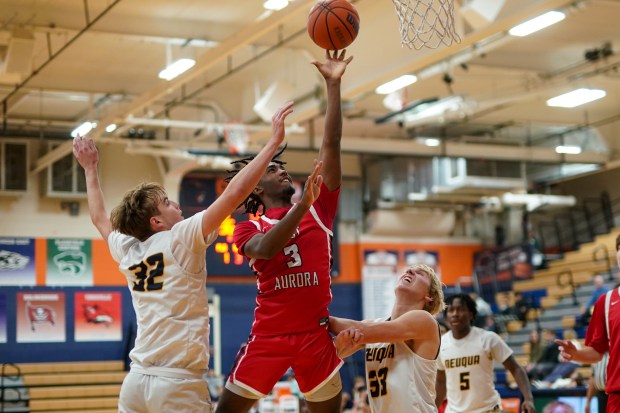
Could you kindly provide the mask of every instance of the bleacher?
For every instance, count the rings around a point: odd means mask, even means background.
[[[0,378],[0,411],[8,413],[34,412],[43,413],[108,413],[117,412],[118,398],[122,382],[126,374],[123,361],[91,361],[87,362],[69,362],[27,363],[19,364],[5,363],[2,367],[2,374]]]
[[[513,350],[517,361],[523,366],[527,365],[529,354],[529,336],[532,329],[551,329],[556,331],[560,337],[563,330],[570,328],[576,329],[582,341],[586,329],[579,326],[577,321],[581,313],[581,309],[589,300],[594,289],[592,282],[593,277],[598,274],[605,277],[607,288],[612,288],[617,282],[611,271],[616,261],[614,247],[616,238],[620,232],[616,229],[608,234],[600,235],[593,241],[583,245],[577,250],[565,254],[563,258],[550,262],[547,269],[536,271],[531,279],[514,282],[513,290],[529,296],[538,308],[532,308],[528,313],[528,321],[524,324],[517,320],[509,321],[506,326],[507,334],[504,339]],[[496,378],[500,392],[503,386],[509,394],[510,386],[515,387],[511,375],[504,371],[502,366],[496,366]],[[578,366],[577,372],[586,380],[591,374],[591,365]]]

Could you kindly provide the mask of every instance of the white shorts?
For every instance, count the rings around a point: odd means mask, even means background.
[[[169,377],[134,371],[128,373],[123,382],[120,393],[118,409],[119,413],[177,412],[182,413],[212,413],[212,408],[207,381],[201,377]]]

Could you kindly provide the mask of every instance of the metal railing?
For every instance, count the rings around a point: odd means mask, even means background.
[[[3,363],[0,372],[0,412],[4,412],[6,403],[9,402],[6,398],[7,390],[15,392],[18,396],[16,398],[10,400],[11,403],[18,403],[23,401],[21,397],[21,393],[18,388],[12,387],[7,387],[4,379],[9,379],[13,381],[18,380],[21,375],[20,367],[12,363]],[[15,370],[15,374],[6,374],[7,367],[11,367]]]

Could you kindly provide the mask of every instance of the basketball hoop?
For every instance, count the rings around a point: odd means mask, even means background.
[[[231,154],[238,154],[242,155],[245,154],[247,149],[249,140],[249,136],[245,127],[241,124],[232,124],[224,127],[224,136]]]
[[[454,42],[460,42],[460,38],[455,30],[454,19],[454,0],[393,0],[400,23],[401,46],[406,46],[410,48],[420,49],[425,46],[434,50],[442,44],[449,46]]]

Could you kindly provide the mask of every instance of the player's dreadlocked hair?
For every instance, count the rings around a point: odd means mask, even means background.
[[[260,212],[264,211],[264,205],[260,198],[253,193],[250,194],[238,207],[245,206],[245,212],[254,215]],[[255,156],[251,156],[231,162],[235,169],[227,170],[228,175],[225,179],[225,182],[229,183],[236,175],[239,171],[253,160]],[[287,163],[278,159],[287,147],[286,143],[283,148],[273,156],[271,162],[281,166]]]

